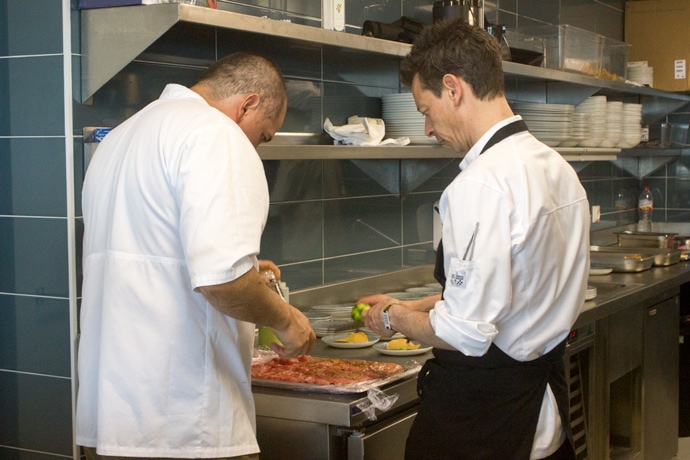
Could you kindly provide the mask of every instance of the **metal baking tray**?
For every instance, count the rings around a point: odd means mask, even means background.
[[[653,256],[653,266],[669,266],[680,262],[681,258],[681,251],[676,249],[658,248],[646,248],[636,251],[635,248],[623,247],[590,246],[590,251],[595,252],[604,252],[622,254],[634,254],[641,253],[648,254]]]
[[[629,251],[625,253],[612,251],[611,252],[595,251],[590,251],[590,266],[596,268],[610,268],[615,272],[640,272],[651,268],[654,262],[654,255],[642,252]]]
[[[260,379],[252,378],[252,385],[263,387],[300,391],[336,394],[353,394],[366,392],[371,389],[379,388],[390,383],[398,381],[418,374],[421,369],[421,365],[415,361],[411,361],[400,373],[383,378],[376,379],[344,385],[325,385],[283,381],[281,380]]]
[[[616,232],[618,240],[618,246],[623,247],[641,247],[664,248],[673,249],[675,246],[675,239],[676,233],[641,232],[633,231],[624,231],[622,232]]]

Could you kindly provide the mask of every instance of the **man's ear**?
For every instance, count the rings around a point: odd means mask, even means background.
[[[457,105],[462,98],[463,94],[464,88],[460,80],[457,76],[450,74],[445,74],[442,80],[445,92],[447,92],[448,95],[454,102]]]
[[[251,111],[256,110],[259,106],[261,100],[260,96],[256,93],[251,93],[244,98],[237,106],[236,112],[237,116],[236,122],[238,123]]]

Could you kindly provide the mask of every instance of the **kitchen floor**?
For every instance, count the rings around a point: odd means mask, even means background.
[[[690,437],[678,438],[678,455],[673,459],[680,460],[690,460]]]

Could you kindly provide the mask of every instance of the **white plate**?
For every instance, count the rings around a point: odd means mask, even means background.
[[[345,338],[351,333],[341,333],[326,336],[321,338],[327,345],[337,348],[365,348],[373,345],[379,341],[380,337],[377,335],[369,333],[366,334],[369,340],[370,341],[364,342],[359,342],[355,343],[347,342],[336,342],[336,340]]]
[[[605,275],[610,273],[614,270],[611,268],[590,268],[589,275],[594,276]]]
[[[385,355],[396,356],[407,356],[423,354],[431,350],[434,347],[422,345],[419,349],[413,350],[390,350],[386,348],[389,343],[379,343],[373,346],[378,352]],[[420,343],[414,341],[412,343]]]

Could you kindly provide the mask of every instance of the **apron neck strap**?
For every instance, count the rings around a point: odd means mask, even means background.
[[[485,145],[480,153],[480,155],[497,143],[517,133],[524,131],[528,131],[528,128],[526,124],[523,120],[516,120],[507,125],[504,126],[498,130],[494,134],[488,141]]]

